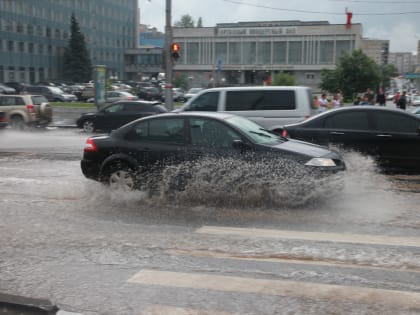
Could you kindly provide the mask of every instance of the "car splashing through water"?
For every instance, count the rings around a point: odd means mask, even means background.
[[[148,192],[149,196],[173,203],[230,207],[270,207],[279,208],[300,206],[330,195],[340,190],[342,174],[329,174],[329,176],[316,176],[314,169],[302,167],[299,163],[287,159],[275,158],[262,158],[250,161],[241,161],[231,158],[208,158],[198,161],[192,161],[164,167],[162,171],[156,171],[153,176],[143,179],[138,176],[140,183],[140,190]]]

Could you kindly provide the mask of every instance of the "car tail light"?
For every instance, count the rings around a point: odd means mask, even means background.
[[[93,138],[88,138],[86,141],[84,149],[84,152],[95,152],[97,151],[97,147],[93,140]]]
[[[35,111],[34,105],[30,104],[29,104],[27,105],[26,106],[26,110],[30,113],[36,112]]]
[[[284,129],[282,132],[282,137],[286,138],[290,136],[289,135],[287,131],[287,130]]]
[[[8,120],[6,116],[2,117],[0,115],[0,122],[7,122]]]

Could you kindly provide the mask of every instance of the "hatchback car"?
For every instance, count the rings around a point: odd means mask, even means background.
[[[52,120],[53,113],[52,108],[45,97],[41,95],[0,95],[0,110],[6,113],[10,126],[15,129],[22,129],[26,126],[41,127],[47,126]]]
[[[243,159],[252,159],[252,161],[268,156],[270,163],[275,163],[272,157],[280,157],[290,162],[295,170],[295,163],[309,172],[318,174],[331,174],[345,169],[345,163],[339,154],[326,148],[305,142],[286,139],[264,130],[261,126],[243,117],[225,113],[169,113],[140,119],[124,126],[113,132],[108,136],[95,136],[87,139],[81,166],[83,174],[88,178],[107,183],[114,187],[120,187],[126,189],[136,188],[139,184],[138,180],[147,176],[137,176],[138,173],[147,173],[157,165],[165,166],[203,158],[210,156],[218,158],[227,156],[239,161]]]
[[[158,101],[162,101],[162,94],[158,88],[154,87],[141,87],[139,90],[138,95],[139,99],[144,100],[153,101],[157,100]]]
[[[76,121],[78,128],[82,128],[85,132],[92,132],[96,130],[102,130],[109,131],[120,127],[129,122],[139,118],[148,116],[167,112],[166,108],[158,102],[140,101],[119,101],[106,106],[97,112],[87,113],[83,113]]]
[[[284,125],[283,136],[324,145],[332,144],[337,145],[369,155],[375,158],[383,169],[420,170],[420,117],[401,110],[369,106],[352,106],[331,110],[315,116],[305,121],[296,124]]]

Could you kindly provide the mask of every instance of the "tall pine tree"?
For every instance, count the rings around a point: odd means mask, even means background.
[[[87,48],[85,38],[83,34],[80,29],[79,25],[73,13],[71,19],[71,32],[69,41],[64,53],[64,74],[65,78],[75,83],[82,83],[87,82],[92,79],[92,66],[89,54]]]

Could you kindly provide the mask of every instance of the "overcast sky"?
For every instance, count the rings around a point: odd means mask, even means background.
[[[420,40],[420,0],[294,0],[290,1],[282,0],[172,0],[172,23],[178,21],[182,15],[189,14],[196,22],[201,16],[204,27],[213,27],[217,23],[256,21],[280,21],[289,20],[312,21],[327,21],[332,24],[346,24],[346,18],[345,12],[346,6],[353,14],[352,23],[362,23],[364,37],[375,39],[390,39],[390,52],[417,52],[417,41]],[[166,0],[139,0],[140,10],[140,23],[155,27],[160,31],[164,31],[165,23],[165,10]]]

